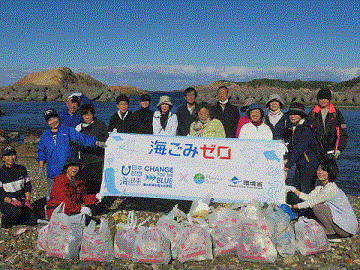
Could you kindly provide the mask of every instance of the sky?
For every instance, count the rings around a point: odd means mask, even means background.
[[[10,85],[29,73],[59,67],[69,67],[72,71],[85,73],[108,85],[131,85],[150,91],[170,91],[203,84],[208,84],[218,80],[245,81],[263,78],[287,80],[322,80],[338,82],[352,79],[360,75],[360,1],[274,0],[234,1],[216,0],[131,1],[103,0],[1,0],[0,5],[0,86]]]

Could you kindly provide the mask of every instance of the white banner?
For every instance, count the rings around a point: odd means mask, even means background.
[[[285,203],[285,181],[283,156],[285,152],[285,145],[279,141],[243,140],[233,139],[168,136],[161,136],[115,133],[111,133],[106,143],[103,179],[100,193],[104,196],[121,196],[162,198],[192,200],[199,198],[205,198],[210,195],[215,201],[222,202],[248,201],[253,199],[265,202]]]

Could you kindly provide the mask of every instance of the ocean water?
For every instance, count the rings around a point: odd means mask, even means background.
[[[343,114],[348,128],[349,139],[347,147],[343,153],[339,157],[338,162],[340,173],[337,184],[343,189],[345,193],[353,195],[360,196],[360,109],[344,109],[340,109]],[[59,110],[65,107],[64,102],[10,102],[0,101],[0,107],[4,110],[6,114],[0,117],[0,129],[7,130],[14,130],[24,132],[29,129],[38,129],[43,130],[47,128],[43,115],[44,111],[50,108]],[[107,124],[112,114],[117,110],[115,102],[95,102],[94,105],[96,112],[96,116]],[[152,99],[151,108],[156,111],[156,105],[159,99],[160,95],[166,94],[170,96],[174,106],[171,111],[176,112],[177,108],[183,104],[184,100],[181,93],[152,93]],[[139,108],[139,97],[131,97],[129,109],[133,112]]]

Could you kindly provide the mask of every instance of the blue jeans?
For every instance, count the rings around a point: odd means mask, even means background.
[[[47,196],[46,194],[47,202],[50,198],[50,195],[52,187],[54,183],[54,178],[49,178],[47,179],[48,183]]]

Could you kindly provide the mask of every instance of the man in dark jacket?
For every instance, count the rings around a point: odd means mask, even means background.
[[[344,119],[340,111],[334,107],[334,106],[331,102],[332,95],[330,89],[326,88],[321,88],[317,95],[318,103],[309,115],[311,117],[313,130],[320,150],[320,155],[331,155],[336,159],[345,148],[348,140],[347,129]]]
[[[134,133],[135,127],[134,119],[131,111],[128,110],[129,106],[129,98],[124,94],[120,94],[116,99],[116,106],[119,110],[111,116],[109,123],[108,131],[110,132],[127,133]]]
[[[152,124],[154,111],[149,108],[151,100],[151,99],[150,95],[146,94],[142,94],[144,95],[141,95],[139,100],[140,104],[140,109],[134,112],[133,116],[136,127],[135,129],[135,133],[142,134],[152,134],[153,132],[153,128]]]
[[[183,94],[186,101],[186,104],[178,108],[177,112],[176,113],[178,119],[178,123],[177,134],[181,136],[186,136],[189,134],[190,128],[191,123],[195,121],[197,118],[197,114],[199,110],[199,106],[198,105],[195,101],[197,94],[196,89],[192,87],[187,87],[189,88],[185,89]]]
[[[216,118],[220,120],[224,127],[227,138],[236,138],[236,130],[239,118],[240,117],[238,108],[235,106],[230,104],[228,88],[225,86],[220,86],[217,91],[217,95],[218,101],[212,108],[211,112],[212,118]]]

